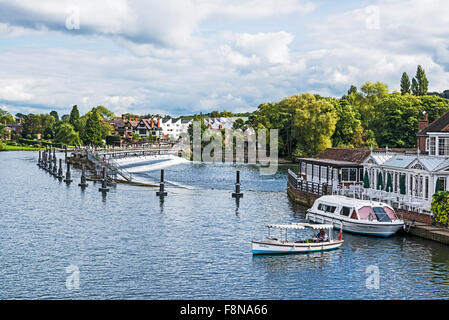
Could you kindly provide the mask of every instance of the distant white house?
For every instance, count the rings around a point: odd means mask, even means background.
[[[163,119],[161,122],[161,129],[162,135],[167,136],[170,140],[174,141],[178,140],[180,136],[184,133],[187,133],[189,125],[192,123],[192,120],[183,120],[180,118],[166,118],[168,119]]]
[[[204,122],[208,128],[213,129],[221,130],[224,129],[233,129],[233,126],[236,120],[240,118],[245,122],[249,119],[246,117],[219,117],[217,118],[206,118],[205,117]]]

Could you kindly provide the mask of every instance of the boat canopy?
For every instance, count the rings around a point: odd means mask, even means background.
[[[267,229],[268,228],[287,229],[297,229],[295,230],[308,228],[317,229],[333,229],[333,225],[329,224],[320,224],[300,223],[293,223],[291,224],[266,224]]]

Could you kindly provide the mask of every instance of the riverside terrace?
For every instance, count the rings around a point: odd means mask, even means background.
[[[374,200],[388,203],[393,206],[398,214],[406,224],[405,232],[419,237],[436,241],[442,243],[449,244],[449,232],[446,226],[441,226],[435,223],[430,207],[433,194],[440,190],[449,190],[449,157],[421,155],[417,150],[357,149],[330,148],[314,159],[301,158],[301,168],[308,168],[306,172],[298,169],[298,174],[289,169],[288,174],[287,193],[291,200],[306,206],[312,206],[314,201],[322,195],[329,194],[343,195],[356,198]],[[360,164],[363,168],[363,178],[361,181],[360,170],[358,175],[351,174],[351,169],[360,169]],[[347,181],[342,177],[344,169],[348,169],[348,179],[353,181]],[[346,164],[342,159],[353,159]],[[310,165],[313,165],[313,174]],[[314,166],[322,166],[320,169]],[[331,157],[335,159],[327,159]]]
[[[311,205],[316,197],[323,194],[339,194],[364,199],[370,199],[387,202],[396,208],[414,212],[430,214],[430,205],[433,193],[439,190],[449,190],[449,185],[446,181],[449,177],[449,157],[440,157],[420,155],[419,151],[407,149],[359,149],[329,148],[315,158],[302,158],[298,159],[299,164],[298,173],[289,170],[289,187],[290,193],[296,200],[305,199],[304,204]],[[307,193],[293,195],[296,192]]]

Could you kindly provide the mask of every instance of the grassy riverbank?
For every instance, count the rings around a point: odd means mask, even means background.
[[[44,148],[37,148],[25,146],[18,146],[6,145],[2,145],[4,146],[0,146],[0,152],[3,151],[32,151],[41,150]]]

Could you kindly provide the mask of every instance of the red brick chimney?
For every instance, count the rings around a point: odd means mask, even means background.
[[[160,118],[158,118],[157,121],[157,128],[160,128]]]
[[[418,126],[418,131],[425,129],[429,124],[428,117],[427,118],[427,114],[424,110],[423,115],[424,113],[424,119],[420,120],[419,119]]]

